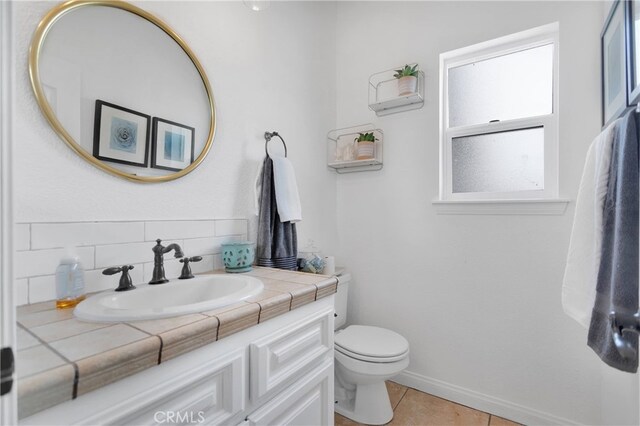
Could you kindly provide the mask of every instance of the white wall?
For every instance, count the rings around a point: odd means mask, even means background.
[[[463,216],[437,215],[431,201],[438,198],[438,59],[440,53],[556,21],[560,22],[560,196],[575,199],[587,147],[600,129],[600,74],[599,39],[603,9],[599,2],[345,2],[338,5],[337,44],[337,110],[339,127],[372,121],[385,131],[383,171],[339,176],[337,184],[340,250],[356,281],[351,287],[350,320],[392,328],[406,336],[411,346],[411,365],[401,381],[527,423],[637,423],[638,385],[630,386],[632,375],[619,377],[602,368],[599,360],[586,345],[586,331],[562,313],[560,301],[561,284],[573,215],[573,203],[562,216]],[[367,109],[367,81],[370,74],[416,61],[426,73],[426,101],[424,109],[378,118]],[[607,386],[631,403],[613,420],[602,405],[602,383],[623,384],[627,387]]]
[[[136,3],[162,19],[182,36],[202,62],[213,88],[218,114],[218,130],[211,152],[199,168],[181,180],[153,185],[131,183],[104,173],[80,159],[55,135],[40,112],[31,90],[27,72],[27,52],[34,29],[47,10],[57,2],[15,2],[14,19],[16,33],[16,95],[14,169],[16,222],[65,222],[70,221],[250,218],[250,238],[255,238],[256,222],[253,213],[253,187],[258,165],[264,157],[264,130],[278,130],[288,143],[289,155],[295,166],[303,205],[304,220],[298,227],[301,243],[312,237],[318,246],[330,252],[336,239],[335,176],[325,170],[325,137],[327,130],[335,127],[335,4],[318,2],[293,3],[289,2],[275,3],[267,10],[258,13],[251,11],[240,2],[156,2],[142,1]]]

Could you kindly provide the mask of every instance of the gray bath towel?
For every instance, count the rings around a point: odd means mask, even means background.
[[[281,222],[277,211],[272,159],[267,156],[263,163],[261,183],[257,247],[257,265],[292,270],[297,269],[296,263],[297,253],[297,236],[295,223],[287,222]]]
[[[611,311],[624,315],[633,315],[638,310],[639,236],[639,200],[638,121],[636,111],[632,111],[624,117],[614,142],[608,186],[603,215],[602,253],[597,281],[596,296],[588,336],[588,344],[604,362],[613,367],[626,372],[636,372],[638,367],[638,358],[626,359],[621,356],[613,342],[613,335],[610,325],[609,315]],[[624,337],[638,350],[638,334],[624,333]]]

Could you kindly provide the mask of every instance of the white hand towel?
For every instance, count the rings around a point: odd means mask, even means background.
[[[617,119],[594,139],[588,151],[576,202],[575,214],[562,288],[562,303],[564,312],[588,330],[590,324],[592,311],[595,300],[598,271],[600,263],[602,242],[604,202],[608,184],[613,142],[616,136],[621,120]]]
[[[257,169],[257,172],[254,184],[254,213],[257,217],[259,215],[260,205],[260,197],[262,186],[263,162],[260,162]]]
[[[272,157],[273,165],[274,181],[277,210],[281,222],[298,222],[302,220],[301,206],[300,202],[295,174],[293,166],[287,158],[283,157]]]

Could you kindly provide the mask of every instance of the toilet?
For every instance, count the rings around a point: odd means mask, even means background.
[[[373,425],[387,424],[393,417],[393,412],[386,387],[385,381],[402,372],[409,365],[409,345],[407,340],[397,332],[378,327],[359,325],[351,325],[341,330],[346,321],[348,287],[351,277],[347,272],[338,275],[339,282],[338,291],[335,297],[334,353],[335,359],[335,412],[356,422]]]

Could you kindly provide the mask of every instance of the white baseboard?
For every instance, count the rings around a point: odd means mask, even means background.
[[[527,425],[577,425],[581,424],[572,420],[560,417],[471,390],[412,372],[405,371],[391,379],[403,385],[482,411],[517,422]]]

